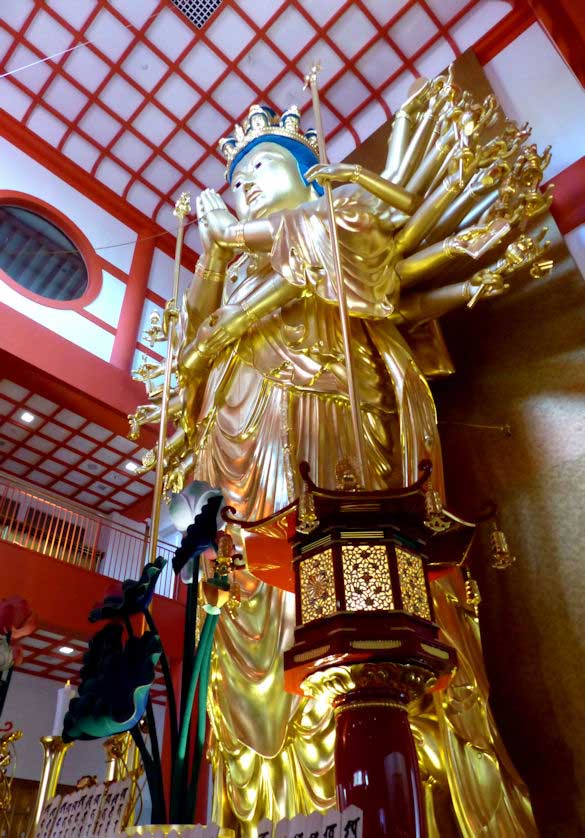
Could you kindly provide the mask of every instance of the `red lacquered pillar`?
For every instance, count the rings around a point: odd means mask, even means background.
[[[382,838],[426,838],[424,803],[417,762],[417,756],[406,709],[390,701],[355,699],[348,695],[342,704],[336,707],[336,737],[335,760],[338,809],[342,810],[353,804],[364,812],[364,835]]]
[[[353,804],[363,811],[364,836],[371,838],[426,838],[427,833],[422,786],[420,779],[416,749],[409,722],[407,709],[410,702],[422,695],[436,680],[434,673],[425,667],[386,661],[379,661],[330,667],[312,674],[303,683],[306,694],[330,699],[334,709],[336,725],[335,765],[338,809],[343,810]]]

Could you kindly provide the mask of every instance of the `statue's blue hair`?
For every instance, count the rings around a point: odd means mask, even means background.
[[[234,171],[238,163],[255,147],[263,143],[270,142],[281,146],[285,148],[293,155],[296,160],[300,175],[306,185],[310,185],[305,177],[306,172],[314,165],[320,163],[317,154],[311,149],[303,143],[289,137],[284,136],[267,134],[258,137],[253,140],[235,156],[228,169],[228,181],[231,186],[232,176]],[[317,182],[312,182],[311,185],[320,196],[324,194],[323,188]]]

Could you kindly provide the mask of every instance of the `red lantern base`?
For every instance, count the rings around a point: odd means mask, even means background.
[[[304,694],[332,703],[336,718],[335,760],[338,806],[341,811],[353,804],[364,812],[364,835],[370,838],[424,838],[427,834],[417,755],[408,719],[408,705],[428,691],[444,688],[456,666],[455,650],[438,640],[439,628],[433,621],[432,599],[428,582],[429,566],[459,564],[469,546],[474,526],[439,511],[429,519],[425,503],[425,486],[431,472],[430,463],[421,464],[421,477],[414,485],[402,489],[381,491],[331,490],[318,487],[310,479],[306,462],[300,468],[305,485],[300,500],[271,518],[253,522],[232,521],[250,530],[265,530],[266,526],[285,525],[292,548],[297,612],[293,646],[284,653],[285,686],[290,692]],[[297,510],[296,530],[289,516]]]
[[[313,672],[303,683],[304,692],[313,697],[332,701],[336,722],[335,764],[338,808],[342,810],[353,804],[363,811],[364,835],[379,838],[427,838],[423,796],[418,769],[417,754],[408,718],[407,706],[435,683],[435,675],[431,669],[410,663],[376,661],[357,663],[348,663]]]
[[[354,804],[364,812],[364,835],[383,838],[423,838],[427,835],[424,812],[424,802],[417,764],[417,757],[406,710],[390,701],[349,699],[336,709],[336,743],[335,758],[338,807],[342,809]]]

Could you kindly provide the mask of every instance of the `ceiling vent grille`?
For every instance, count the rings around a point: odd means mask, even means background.
[[[171,0],[178,10],[194,24],[199,29],[203,28],[211,16],[223,0]]]

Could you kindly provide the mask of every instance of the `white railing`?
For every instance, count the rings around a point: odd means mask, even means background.
[[[126,525],[90,511],[75,502],[65,501],[42,489],[32,488],[22,481],[0,472],[0,539],[116,580],[138,579],[149,556],[149,538],[147,525],[138,523],[134,526]],[[156,593],[169,598],[176,598],[178,583],[172,571],[171,562],[176,546],[159,539],[156,552],[167,560],[167,564],[157,584]]]

